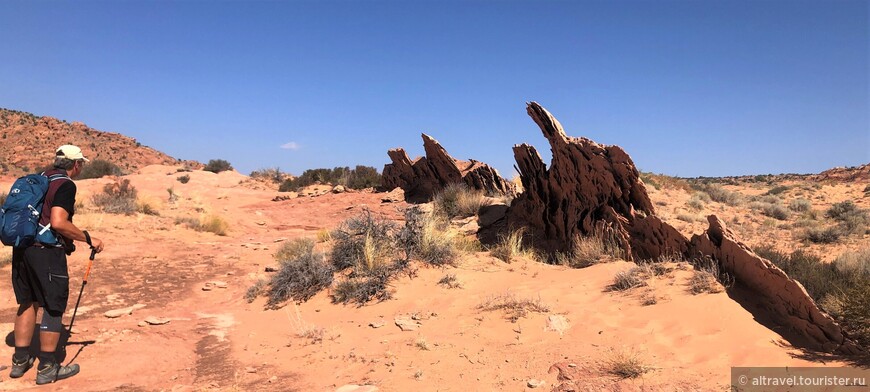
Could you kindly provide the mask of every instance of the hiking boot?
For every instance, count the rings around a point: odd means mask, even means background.
[[[26,359],[19,361],[13,356],[12,362],[12,366],[9,377],[12,378],[20,378],[33,366],[35,359],[34,357],[27,357]]]
[[[37,373],[36,384],[41,385],[55,382],[56,381],[68,378],[78,374],[79,370],[79,364],[74,364],[65,366],[61,366],[57,363],[51,363],[50,365],[38,370]]]

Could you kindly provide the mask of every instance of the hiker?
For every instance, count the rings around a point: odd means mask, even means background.
[[[86,242],[95,252],[101,252],[105,246],[101,240],[78,228],[72,222],[75,209],[76,186],[71,178],[79,175],[87,159],[83,155],[81,149],[72,145],[63,145],[57,149],[53,169],[42,174],[49,177],[58,175],[67,176],[51,181],[45,197],[39,224],[49,226],[57,238],[57,243],[46,244],[37,242],[33,245],[25,248],[13,248],[12,281],[18,307],[14,328],[15,351],[12,360],[11,378],[20,378],[33,366],[35,358],[30,356],[30,346],[34,331],[38,308],[43,308],[39,331],[40,348],[36,382],[40,385],[71,377],[79,372],[79,364],[64,366],[59,364],[55,354],[63,329],[62,316],[66,309],[69,295],[69,279],[66,256],[76,250],[73,241]]]

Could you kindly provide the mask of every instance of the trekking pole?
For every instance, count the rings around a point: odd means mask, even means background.
[[[83,292],[84,288],[87,283],[88,278],[95,256],[97,252],[95,248],[92,247],[90,256],[86,271],[83,280],[79,295],[73,313],[68,331],[71,336],[72,330],[73,325]]]

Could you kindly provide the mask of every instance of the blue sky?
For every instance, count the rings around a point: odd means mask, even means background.
[[[641,170],[684,176],[711,176],[818,171],[870,162],[870,11],[866,1],[462,1],[456,1],[88,2],[0,1],[0,106],[84,123],[99,130],[122,133],[180,159],[227,159],[241,172],[274,166],[298,175],[306,168],[364,165],[384,167],[387,148],[404,147],[412,158],[423,153],[420,132],[431,134],[457,159],[472,158],[492,164],[506,177],[513,175],[513,144],[530,142],[549,159],[549,147],[524,109],[527,101],[538,101],[558,118],[569,134],[624,147]]]

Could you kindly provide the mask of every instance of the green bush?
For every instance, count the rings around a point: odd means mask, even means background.
[[[286,180],[280,185],[279,190],[283,192],[290,191],[297,191],[307,186],[317,183],[337,185],[342,185],[352,189],[361,189],[380,186],[381,176],[375,168],[359,165],[352,169],[345,167],[336,167],[332,169],[321,168],[315,169],[307,169],[299,176],[295,178]]]
[[[225,171],[233,170],[233,168],[229,162],[225,160],[221,159],[211,159],[202,170],[215,173],[219,173]]]
[[[103,193],[98,193],[92,196],[92,201],[96,207],[107,213],[131,215],[138,211],[137,198],[137,191],[130,183],[129,179],[125,179],[104,185]]]
[[[113,163],[100,159],[96,159],[86,164],[85,164],[81,172],[77,178],[80,179],[85,179],[100,178],[106,176],[119,176],[123,174],[121,168]]]
[[[189,183],[190,177],[189,175],[183,175],[178,177],[177,176],[177,181],[178,181],[183,184]]]

